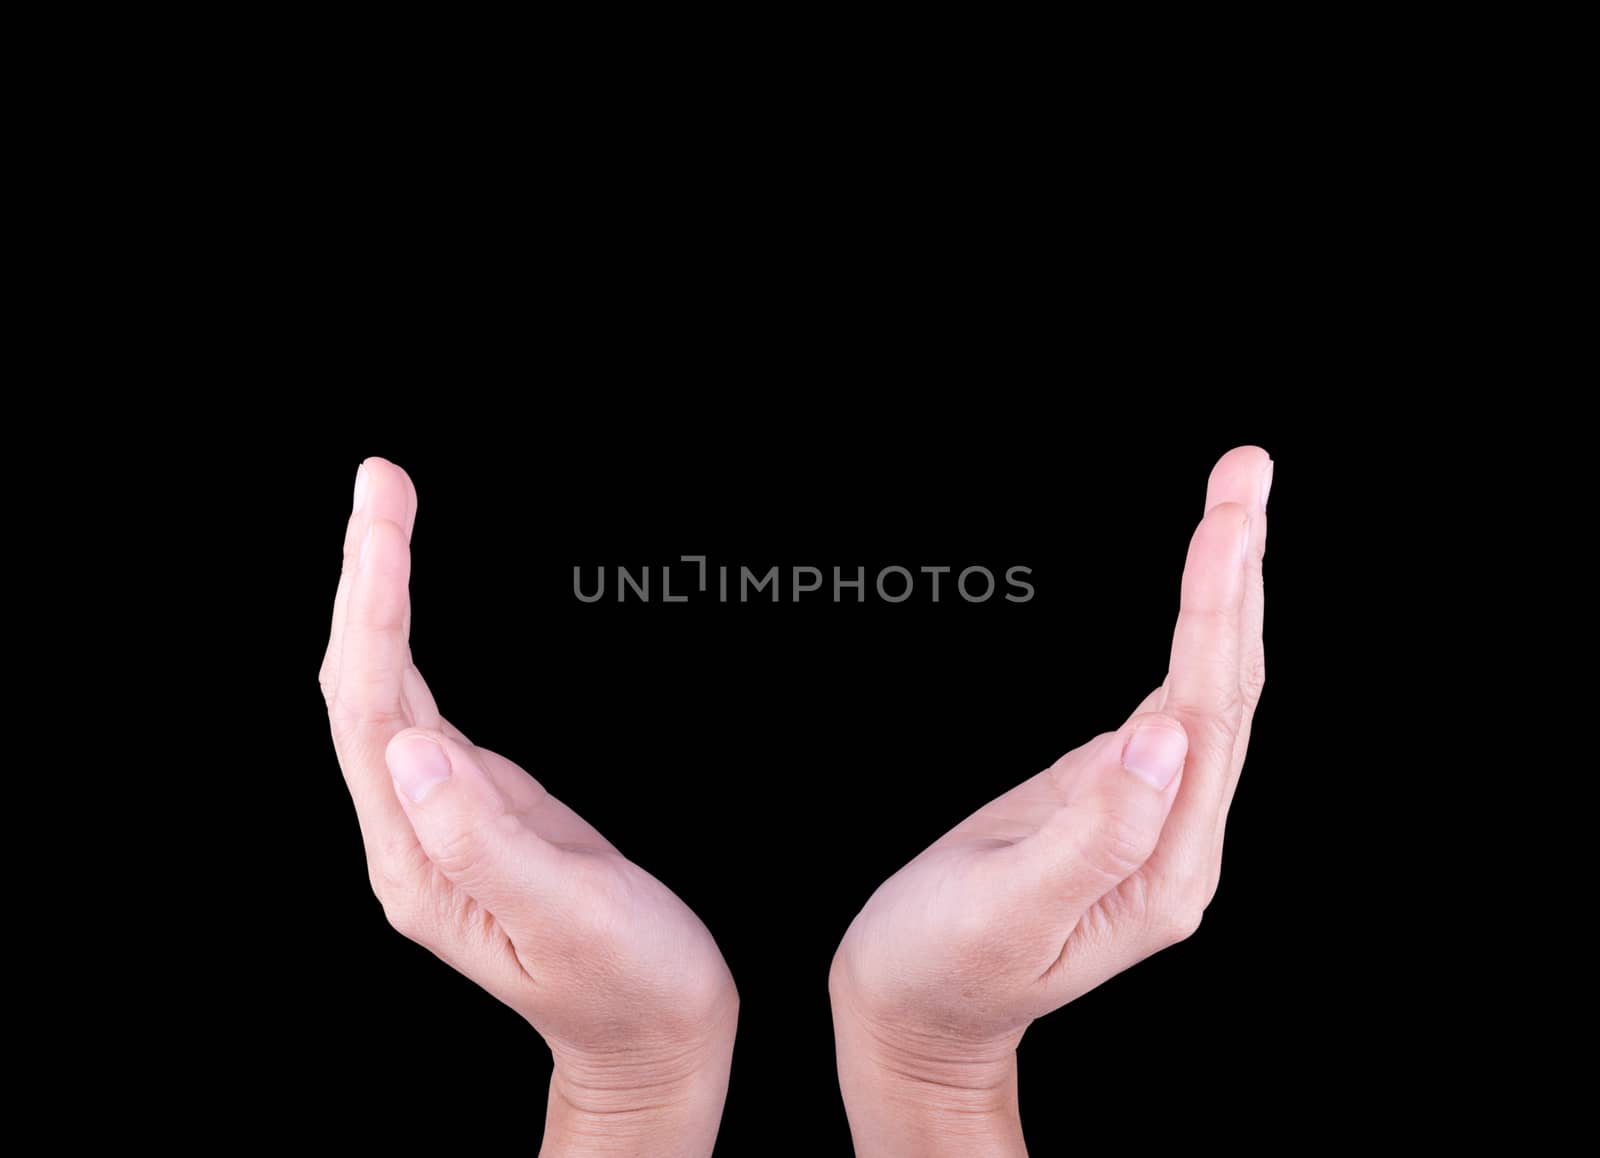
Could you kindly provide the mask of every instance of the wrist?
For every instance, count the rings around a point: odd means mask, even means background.
[[[1021,1035],[990,1043],[955,1041],[936,1032],[884,1024],[863,1011],[844,985],[830,978],[839,1082],[858,1158],[972,1158],[1026,1158],[1018,1105],[1015,1044]]]
[[[661,1158],[710,1158],[726,1097],[737,1018],[737,995],[731,994],[714,1023],[694,1042],[626,1045],[610,1053],[571,1049],[551,1042],[555,1064],[550,1084],[542,1153],[547,1158],[586,1158],[591,1155]]]

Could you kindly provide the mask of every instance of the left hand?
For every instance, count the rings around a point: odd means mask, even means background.
[[[391,923],[521,1014],[542,1035],[554,1058],[543,1153],[570,1158],[591,1154],[702,1158],[711,1153],[727,1088],[738,1002],[733,980],[709,931],[684,903],[509,759],[475,744],[445,720],[411,658],[409,578],[417,494],[406,472],[381,458],[370,458],[360,468],[327,650],[320,673],[334,745],[361,824],[371,883]]]

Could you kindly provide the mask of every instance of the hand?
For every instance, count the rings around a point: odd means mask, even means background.
[[[711,1154],[727,1086],[738,1004],[733,980],[709,932],[689,908],[509,759],[475,745],[442,718],[410,655],[409,542],[416,512],[415,490],[404,470],[373,457],[358,472],[328,647],[320,675],[337,755],[357,810],[373,887],[393,925],[524,1016],[546,1040],[554,1059],[542,1153],[570,1158],[591,1153],[702,1157]]]
[[[866,1157],[1025,1154],[1017,1111],[1015,1049],[1028,1025],[1151,954],[1192,935],[1217,886],[1226,814],[1245,758],[1252,714],[1264,682],[1262,570],[1271,461],[1260,448],[1242,447],[1224,456],[1211,473],[1205,514],[1190,543],[1167,679],[1117,731],[1099,735],[963,821],[880,887],[848,928],[829,973],[840,1078],[858,1154]]]

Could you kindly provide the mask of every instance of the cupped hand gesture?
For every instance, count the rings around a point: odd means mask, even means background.
[[[1260,448],[1242,447],[1221,458],[1211,475],[1203,518],[1190,542],[1166,681],[1115,730],[1097,736],[967,818],[882,885],[855,918],[837,951],[830,976],[840,1077],[858,1153],[865,1157],[1023,1154],[1016,1104],[1015,1049],[1029,1022],[1060,1007],[1145,957],[1193,934],[1217,886],[1226,815],[1244,762],[1251,720],[1264,680],[1262,563],[1272,462]]]
[[[359,819],[373,887],[393,925],[524,1016],[546,1041],[554,1059],[545,1130],[545,1154],[710,1155],[727,1086],[738,1001],[732,978],[709,931],[686,905],[512,761],[474,743],[444,720],[412,659],[409,645],[411,534],[417,512],[416,490],[403,469],[372,457],[358,471],[327,651],[319,674],[336,751]]]

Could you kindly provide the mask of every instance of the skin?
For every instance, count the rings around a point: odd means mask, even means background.
[[[542,1154],[570,1158],[589,1155],[705,1158],[712,1153],[727,1088],[738,1007],[735,985],[712,936],[685,904],[509,759],[474,744],[445,720],[412,660],[409,644],[411,539],[417,508],[416,489],[401,467],[372,457],[359,470],[327,650],[319,675],[335,748],[358,815],[372,885],[391,924],[520,1013],[546,1041],[554,1059]]]
[[[1152,954],[1192,935],[1217,887],[1227,812],[1243,766],[1252,716],[1264,682],[1262,562],[1272,461],[1260,447],[1241,447],[1226,454],[1211,472],[1203,516],[1189,546],[1167,678],[1117,730],[1096,737],[965,819],[881,886],[854,920],[837,951],[829,974],[839,1075],[857,1154],[863,1158],[1003,1158],[1026,1154],[1017,1103],[1016,1047],[1029,1024]]]

